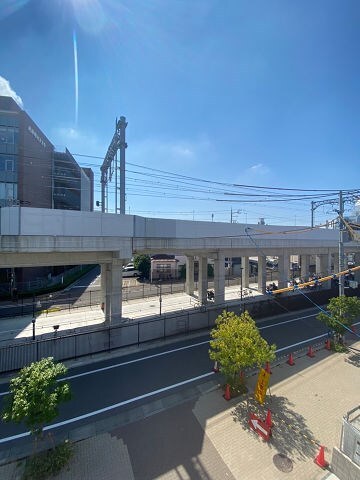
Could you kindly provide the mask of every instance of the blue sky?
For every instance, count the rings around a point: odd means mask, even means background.
[[[24,108],[58,149],[68,148],[72,153],[104,157],[114,131],[115,118],[124,115],[127,119],[127,211],[144,215],[209,220],[230,221],[230,208],[234,210],[233,218],[240,222],[256,222],[260,216],[272,224],[310,224],[310,201],[246,203],[227,201],[229,197],[209,191],[208,200],[199,200],[197,191],[184,192],[179,185],[167,191],[155,172],[141,167],[147,167],[217,182],[274,187],[309,189],[353,189],[359,186],[358,156],[360,139],[360,105],[359,82],[360,6],[359,1],[222,0],[0,0],[0,94],[11,90],[21,98]],[[99,169],[102,159],[75,156],[79,164],[93,167],[95,175],[95,198],[100,200]],[[336,217],[331,206],[316,209],[317,221]],[[76,36],[78,65],[78,105],[76,101],[74,54],[74,31]],[[143,196],[156,191],[158,196]],[[172,198],[185,195],[190,199]]]

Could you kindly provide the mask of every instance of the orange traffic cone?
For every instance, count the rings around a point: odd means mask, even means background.
[[[311,358],[315,357],[315,354],[311,346],[309,346],[308,351],[306,355],[310,357]]]
[[[265,423],[270,429],[273,426],[272,422],[271,411],[272,410],[268,409],[266,418]]]
[[[331,346],[330,339],[327,339],[325,342],[325,349],[330,350],[331,350]]]
[[[291,366],[295,365],[294,359],[293,358],[293,354],[291,353],[290,352],[289,357],[287,361],[287,363]]]
[[[326,468],[329,464],[325,459],[324,450],[324,446],[320,446],[320,449],[318,455],[315,457],[314,462],[322,468]]]
[[[270,362],[266,362],[265,371],[270,374],[272,374],[271,368],[270,366]]]
[[[231,398],[230,390],[230,386],[231,385],[227,384],[226,383],[225,392],[223,396],[225,400],[229,401]]]
[[[219,371],[218,361],[215,361],[213,369],[213,371],[216,373],[220,372]]]

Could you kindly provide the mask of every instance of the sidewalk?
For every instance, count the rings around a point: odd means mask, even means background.
[[[270,382],[271,395],[267,396],[265,405],[261,408],[251,397],[257,378],[255,374],[248,378],[249,395],[236,398],[226,402],[219,387],[221,376],[215,376],[214,381],[194,386],[187,392],[178,392],[138,407],[132,411],[126,411],[104,420],[101,425],[89,427],[88,438],[75,443],[75,454],[68,469],[58,475],[57,480],[153,480],[186,480],[277,480],[281,478],[292,480],[334,480],[335,476],[313,463],[321,445],[325,445],[325,459],[330,462],[333,445],[338,447],[343,415],[359,403],[360,381],[360,354],[336,354],[321,348],[313,359],[305,355],[295,359],[295,365],[291,367],[284,360],[278,365],[273,367]],[[271,439],[267,444],[248,427],[248,415],[251,411],[264,419],[268,408],[272,411],[273,430]],[[0,467],[0,479],[11,480],[18,478],[22,468],[13,463]],[[68,432],[71,438],[81,438],[80,432]],[[360,349],[360,341],[354,347]]]
[[[55,307],[48,310],[44,310],[36,316],[35,330],[37,338],[41,338],[41,335],[52,334],[54,333],[53,325],[60,325],[59,331],[64,333],[64,330],[73,330],[78,328],[100,326],[104,323],[104,314],[99,305],[95,305],[91,307],[81,307],[69,309],[59,310]],[[154,296],[141,299],[136,299],[124,301],[122,310],[123,318],[120,322],[132,322],[146,320],[159,316],[160,308],[159,296]],[[22,338],[31,338],[33,329],[32,320],[33,318],[31,314],[27,315],[10,318],[0,318],[0,345],[12,340]],[[196,299],[184,293],[175,293],[162,296],[162,314],[193,310],[198,303]],[[239,301],[239,286],[226,287],[225,298],[226,302]],[[247,301],[251,302],[255,297],[259,297],[261,294],[255,290],[256,283],[251,286],[252,297],[242,299],[245,305]],[[212,302],[208,306],[213,307]]]

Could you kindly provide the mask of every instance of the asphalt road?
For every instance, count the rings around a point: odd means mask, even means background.
[[[73,368],[69,370],[68,374],[73,394],[72,400],[61,407],[60,415],[55,422],[61,422],[123,402],[133,405],[144,402],[149,398],[154,398],[149,393],[184,382],[189,381],[195,377],[209,374],[212,370],[213,365],[208,356],[209,335],[199,337],[152,349]],[[308,311],[283,315],[277,319],[273,318],[262,322],[259,326],[262,336],[270,343],[275,343],[280,350],[290,346],[291,350],[299,349],[298,343],[309,340],[309,344],[320,340],[310,340],[327,332],[326,328]],[[8,443],[1,441],[6,438],[26,431],[25,426],[0,423],[0,448],[10,447]],[[121,408],[128,408],[124,405],[110,410],[106,412],[93,415],[70,424],[70,428],[75,426],[84,425],[102,417],[114,414]],[[0,387],[0,410],[4,397],[3,392],[7,391],[8,385],[3,383]],[[171,389],[156,394],[160,396],[166,395]],[[69,424],[58,428],[68,430]],[[131,400],[146,395],[145,399]],[[283,349],[281,353],[287,353]]]
[[[17,302],[13,302],[9,300],[0,302],[0,319],[3,318],[34,314],[39,310],[45,310],[55,307],[61,310],[65,310],[88,306],[100,305],[102,299],[100,273],[99,266],[93,269],[64,290],[31,298],[19,298]],[[135,278],[123,278],[122,295],[124,301],[159,296],[160,287],[154,283],[150,284],[146,282],[142,282]],[[177,293],[186,291],[184,282],[178,282],[164,281],[161,286],[162,295]],[[227,278],[225,282],[226,286],[240,284],[240,278]],[[209,280],[208,288],[213,289],[213,282]],[[195,291],[197,288],[197,282],[195,282]]]

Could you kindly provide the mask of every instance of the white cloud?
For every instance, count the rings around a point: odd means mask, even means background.
[[[23,102],[20,96],[16,94],[16,92],[12,89],[8,80],[1,76],[0,77],[0,96],[5,96],[12,97],[21,108],[23,108]]]
[[[182,140],[176,139],[172,140],[148,139],[129,144],[127,155],[128,160],[138,164],[147,165],[151,162],[152,166],[159,168],[163,168],[167,170],[175,170],[190,166],[200,165],[211,156],[211,143],[206,139]]]
[[[105,155],[108,145],[103,144],[96,135],[90,132],[86,132],[76,128],[70,127],[60,127],[54,129],[51,133],[55,147],[60,150],[64,149],[65,146],[72,152],[100,156]]]
[[[264,175],[269,173],[269,169],[264,164],[260,163],[254,165],[247,169],[248,173],[260,175]]]

